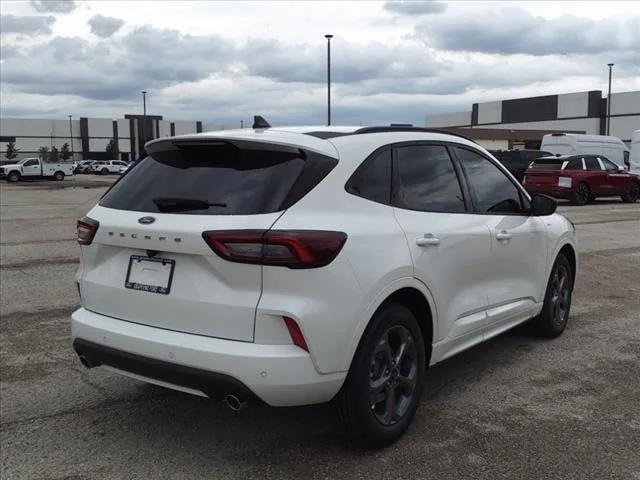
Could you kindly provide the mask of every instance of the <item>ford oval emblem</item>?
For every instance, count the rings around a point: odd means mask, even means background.
[[[155,220],[155,218],[151,216],[146,216],[138,219],[138,222],[142,224],[150,224],[154,222]]]

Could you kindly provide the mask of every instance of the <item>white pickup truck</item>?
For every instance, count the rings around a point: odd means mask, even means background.
[[[73,175],[73,163],[55,163],[43,162],[38,158],[26,158],[14,164],[3,165],[0,169],[0,177],[5,178],[11,182],[17,182],[24,178],[51,178],[55,180],[60,181],[64,179],[66,175]]]

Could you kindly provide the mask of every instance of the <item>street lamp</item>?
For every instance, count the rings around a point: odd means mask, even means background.
[[[143,101],[143,127],[142,125],[143,133],[143,149],[146,142],[146,97],[147,91],[142,91]]]
[[[331,51],[330,46],[330,42],[333,37],[333,34],[326,34],[325,37],[327,40],[327,125],[330,126],[331,124],[331,59],[330,55]]]
[[[70,132],[71,154],[72,153],[71,159],[73,162],[75,154],[74,153],[73,135],[72,126],[72,115],[68,115],[69,120]]]
[[[614,63],[608,63],[609,71],[608,97],[607,98],[607,128],[606,132],[608,136],[610,133],[610,119],[611,101],[611,97],[612,75],[612,68],[614,65]]]

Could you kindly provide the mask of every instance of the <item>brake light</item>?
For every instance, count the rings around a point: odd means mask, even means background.
[[[99,222],[90,218],[85,216],[77,221],[77,240],[80,245],[90,245],[97,231],[99,226]]]
[[[283,319],[291,337],[294,344],[305,351],[309,352],[309,349],[305,339],[299,326],[295,320],[289,317],[283,316]]]
[[[342,248],[347,238],[345,232],[305,230],[237,230],[233,231],[208,231],[203,233],[203,238],[216,254],[229,261],[274,266],[282,266],[294,269],[316,268],[328,265],[338,254]]]

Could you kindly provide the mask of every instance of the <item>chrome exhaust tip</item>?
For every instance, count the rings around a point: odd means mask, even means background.
[[[83,355],[79,355],[79,359],[83,366],[87,368],[91,368],[92,367],[90,363],[87,358]]]
[[[228,394],[224,397],[223,401],[230,409],[236,412],[243,410],[247,406],[247,402],[241,401],[236,395]]]

